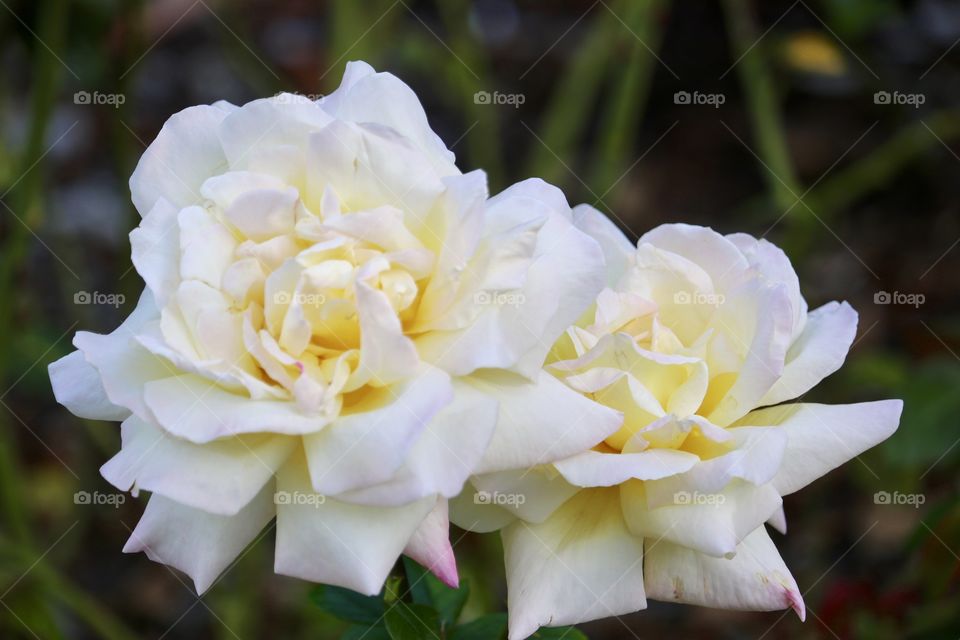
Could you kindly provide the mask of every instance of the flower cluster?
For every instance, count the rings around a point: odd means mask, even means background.
[[[646,233],[634,247],[610,221],[591,207],[570,208],[560,190],[530,179],[489,197],[484,172],[460,173],[452,154],[430,128],[416,95],[396,77],[351,62],[338,90],[319,100],[284,94],[238,107],[225,103],[189,108],[171,117],[144,155],[129,183],[142,223],[130,234],[133,263],[147,285],[132,315],[110,335],[77,333],[74,352],[49,367],[56,398],[79,417],[121,421],[122,448],[100,471],[119,490],[152,493],[144,514],[125,548],[189,573],[202,593],[267,525],[276,518],[276,572],[375,595],[401,553],[410,555],[451,586],[459,580],[448,532],[450,519],[470,531],[502,531],[507,569],[511,638],[524,638],[542,625],[568,624],[643,609],[648,598],[740,609],[804,608],[800,592],[765,531],[765,522],[783,531],[782,498],[889,436],[899,423],[899,401],[836,406],[782,402],[799,397],[840,366],[855,335],[856,313],[846,304],[830,303],[809,313],[792,266],[780,250],[761,239],[669,224]]]

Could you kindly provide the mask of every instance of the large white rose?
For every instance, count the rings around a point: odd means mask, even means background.
[[[57,399],[80,417],[122,421],[122,450],[101,468],[105,478],[119,489],[153,492],[145,513],[125,548],[186,571],[202,593],[250,541],[276,516],[276,572],[375,594],[400,553],[405,551],[453,585],[458,578],[447,532],[446,498],[458,494],[474,470],[494,470],[521,438],[524,451],[553,449],[552,460],[584,449],[618,429],[620,414],[591,403],[539,369],[550,346],[589,305],[603,285],[603,256],[597,243],[574,226],[570,209],[559,191],[539,181],[526,181],[489,200],[483,172],[461,174],[441,140],[432,132],[416,95],[396,77],[351,62],[338,91],[316,102],[286,94],[237,107],[224,103],[189,108],[171,117],[142,158],[129,183],[143,221],[131,234],[133,262],[148,286],[131,316],[110,335],[76,334],[76,351],[49,367]],[[509,406],[522,396],[526,422],[495,431],[501,401]],[[556,426],[574,412],[590,427],[561,439]],[[518,465],[541,461],[541,454],[516,455]]]
[[[804,618],[802,594],[766,532],[764,522],[785,530],[781,499],[888,437],[898,426],[902,403],[896,400],[849,405],[777,404],[801,396],[841,365],[855,335],[857,315],[846,303],[831,303],[808,313],[795,272],[783,252],[768,242],[740,234],[723,236],[705,227],[666,224],[642,236],[636,248],[599,212],[583,205],[575,210],[576,223],[603,245],[608,265],[608,287],[599,294],[594,309],[568,330],[551,351],[545,368],[570,388],[625,414],[624,426],[594,446],[554,464],[476,476],[472,488],[450,504],[453,521],[476,530],[502,529],[509,591],[510,639],[524,638],[541,626],[565,625],[644,609],[647,598],[733,609],[770,610],[792,607]]]

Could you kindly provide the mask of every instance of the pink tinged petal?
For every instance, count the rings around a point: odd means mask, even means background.
[[[180,233],[178,223],[179,210],[162,196],[145,215],[139,226],[129,234],[132,251],[132,261],[137,271],[144,280],[161,307],[165,305],[167,300],[174,294],[180,281]]]
[[[75,351],[48,365],[48,369],[55,398],[62,405],[75,415],[83,419],[118,421],[126,419],[130,414],[129,409],[113,404],[106,395],[98,372],[85,358],[82,352]]]
[[[784,431],[787,437],[786,450],[782,464],[772,482],[782,496],[792,493],[890,437],[897,430],[903,405],[900,399],[846,405],[828,405],[804,403],[767,408],[752,412],[740,421],[746,423],[775,425]]]
[[[690,548],[711,556],[722,557],[735,553],[737,544],[752,531],[763,524],[780,506],[783,500],[771,485],[755,486],[742,481],[734,481],[721,491],[709,494],[697,492],[677,491],[671,505],[650,508],[645,499],[644,482],[630,481],[620,487],[625,519],[634,535],[656,540],[660,539]]]
[[[783,375],[762,398],[760,405],[773,405],[803,395],[827,376],[840,368],[856,334],[858,315],[846,302],[831,302],[809,313],[804,330],[788,349]]]
[[[291,453],[296,443],[294,438],[270,435],[256,435],[231,438],[199,445],[174,437],[134,416],[122,424],[122,449],[101,468],[101,475],[120,490],[143,489],[166,497],[182,505],[221,515],[235,515],[253,500]]]
[[[148,382],[144,388],[145,402],[159,425],[170,434],[198,444],[202,444],[221,438],[248,433],[269,433],[293,435],[305,435],[319,431],[329,422],[323,415],[308,415],[301,413],[293,402],[277,400],[257,400],[229,392],[199,376],[189,374]]]
[[[218,127],[227,115],[226,111],[216,107],[203,105],[191,107],[171,116],[141,158],[130,179],[130,187],[134,204],[142,216],[146,216],[160,198],[164,198],[177,209],[200,202],[199,188],[207,177],[224,169],[227,162],[217,134]]]
[[[631,265],[636,249],[635,245],[620,230],[612,220],[590,205],[582,204],[573,208],[572,212],[574,224],[581,230],[597,241],[603,252],[606,264],[607,286],[614,286]]]
[[[171,566],[182,571],[192,578],[198,594],[203,594],[257,536],[275,515],[273,482],[269,482],[261,490],[239,513],[230,516],[213,514],[180,504],[156,493],[151,497],[144,513],[123,550],[127,553],[145,552],[151,560]]]
[[[438,494],[442,497],[453,497],[461,493],[467,479],[476,467],[489,443],[497,423],[498,406],[496,400],[486,396],[458,380],[453,380],[453,400],[440,409],[423,430],[405,456],[402,464],[392,476],[384,482],[345,492],[339,496],[345,501],[361,504],[382,505],[388,506],[405,504],[429,495]]]
[[[424,520],[436,505],[436,497],[431,496],[401,507],[371,507],[347,503],[313,492],[304,460],[290,462],[282,467],[277,476],[277,529],[275,571],[280,574],[343,587],[368,595],[377,595],[393,566]]]
[[[480,473],[529,467],[562,459],[591,448],[619,429],[622,423],[622,414],[603,406],[570,389],[554,377],[544,372],[534,382],[504,373],[485,372],[465,379],[468,384],[498,400],[500,408],[498,425],[486,454],[474,472]]]
[[[98,372],[105,392],[111,403],[125,407],[143,419],[150,419],[152,415],[143,398],[144,385],[150,381],[165,378],[178,373],[168,362],[150,353],[137,342],[137,334],[147,324],[157,319],[159,314],[149,289],[145,289],[136,308],[126,320],[111,334],[103,335],[79,331],[74,338],[74,345],[83,353],[85,358]]]
[[[439,498],[435,507],[430,512],[410,539],[403,553],[431,571],[441,581],[452,588],[456,588],[460,585],[455,557],[449,538],[449,525],[447,499]]]
[[[319,492],[329,495],[337,495],[346,491],[369,487],[389,481],[403,464],[411,448],[438,413],[454,399],[453,387],[447,374],[437,369],[429,368],[405,383],[371,391],[362,404],[351,408],[350,413],[339,417],[322,431],[304,437],[304,446],[314,487]]]
[[[796,583],[763,526],[759,526],[742,541],[732,559],[711,557],[669,542],[648,539],[645,560],[645,584],[648,597],[660,601],[684,603],[724,609],[755,611],[769,611],[793,608],[801,620],[805,620],[805,608],[801,594]]]
[[[586,451],[553,464],[569,483],[582,487],[606,487],[618,485],[630,479],[647,480],[659,479],[686,472],[699,462],[699,457],[693,454],[681,451],[665,449],[657,449],[634,453],[602,453],[595,451]]]
[[[509,623],[509,640],[520,640],[529,636],[542,626],[563,626],[636,611],[647,607],[643,583],[643,540],[628,531],[621,515],[617,492],[612,490],[588,490],[581,492],[541,524],[516,523],[502,531],[507,573]]]

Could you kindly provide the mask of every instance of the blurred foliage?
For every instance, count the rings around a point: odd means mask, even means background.
[[[957,293],[960,264],[960,155],[960,7],[948,0],[852,0],[682,3],[665,0],[434,0],[226,1],[7,0],[0,7],[0,49],[5,71],[0,99],[0,561],[0,637],[83,638],[421,638],[424,625],[452,640],[481,640],[505,635],[505,596],[499,539],[454,533],[465,586],[451,591],[410,561],[401,562],[381,598],[367,598],[330,587],[314,587],[271,575],[272,534],[253,544],[213,592],[199,600],[174,571],[119,552],[143,505],[132,497],[115,509],[74,505],[75,491],[107,490],[96,470],[119,444],[116,426],[74,420],[52,402],[45,365],[69,351],[69,336],[77,329],[109,331],[129,312],[141,286],[130,264],[126,233],[138,222],[124,186],[138,158],[169,115],[191,104],[224,99],[239,103],[283,90],[314,94],[334,89],[348,59],[362,59],[397,73],[421,95],[433,124],[466,169],[484,167],[494,191],[533,174],[563,187],[572,202],[586,201],[611,214],[633,239],[660,222],[680,220],[766,236],[789,251],[811,306],[847,297],[861,313],[861,330],[846,367],[811,394],[810,401],[848,402],[899,396],[907,402],[900,430],[888,442],[785,501],[792,535],[777,540],[805,593],[812,616],[806,625],[779,614],[733,613],[655,603],[635,616],[583,625],[590,638],[623,637],[627,629],[643,630],[643,637],[774,637],[955,638],[960,634],[960,504],[958,500],[960,381],[960,310]],[[122,292],[128,302],[119,308],[73,305],[76,291]],[[877,291],[921,292],[927,300],[917,308],[874,303]],[[678,105],[676,91],[724,94],[723,107]],[[874,504],[875,491],[923,495],[919,508]],[[524,94],[519,108],[482,104],[473,97],[480,91]],[[75,104],[78,90],[123,95],[120,106]],[[924,95],[921,106],[879,104],[873,94],[884,91]],[[541,631],[539,637],[583,638],[578,630]]]

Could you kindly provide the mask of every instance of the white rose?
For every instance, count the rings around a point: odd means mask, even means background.
[[[73,342],[79,349],[49,368],[57,399],[80,417],[123,421],[121,451],[101,468],[105,478],[121,490],[149,490],[153,495],[125,550],[138,551],[189,573],[201,593],[276,515],[276,572],[374,594],[404,550],[453,585],[458,575],[448,539],[445,497],[457,495],[471,471],[499,468],[483,458],[514,447],[515,425],[494,433],[500,402],[508,405],[524,394],[530,415],[520,432],[524,442],[545,450],[564,414],[578,410],[591,418],[594,430],[566,439],[554,457],[569,456],[617,428],[619,415],[587,401],[550,376],[538,376],[550,344],[588,307],[603,284],[602,252],[595,242],[573,226],[571,211],[559,191],[539,181],[522,182],[488,201],[485,176],[480,170],[462,176],[441,140],[432,132],[415,93],[394,76],[351,62],[338,91],[316,102],[288,94],[236,107],[225,103],[188,108],[170,118],[142,158],[129,183],[143,222],[131,234],[133,262],[148,286],[131,316],[109,336],[79,332]]]
[[[553,348],[545,368],[569,387],[625,414],[623,427],[594,446],[553,465],[476,476],[466,493],[452,503],[451,518],[460,525],[487,531],[502,528],[509,593],[510,639],[525,638],[540,626],[570,624],[644,609],[648,598],[731,609],[770,610],[793,607],[803,619],[805,612],[801,593],[766,532],[763,523],[785,530],[781,499],[888,437],[897,427],[902,406],[898,400],[834,406],[807,403],[777,404],[802,395],[841,365],[855,335],[857,315],[846,303],[830,303],[809,313],[793,269],[784,253],[768,242],[742,234],[723,236],[703,226],[664,225],[644,235],[635,248],[601,213],[583,205],[575,210],[576,222],[603,245],[608,265],[608,287],[598,296],[594,310],[569,329]],[[468,498],[477,489],[488,495],[524,495],[521,504],[478,504]]]

